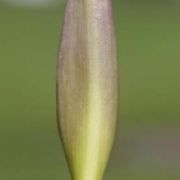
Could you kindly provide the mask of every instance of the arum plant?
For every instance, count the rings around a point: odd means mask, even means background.
[[[102,180],[108,159],[112,148],[116,126],[117,110],[117,95],[118,91],[116,47],[116,42],[113,22],[111,0],[68,0],[66,6],[60,49],[57,71],[57,84],[58,122],[59,130],[68,163],[73,180]]]

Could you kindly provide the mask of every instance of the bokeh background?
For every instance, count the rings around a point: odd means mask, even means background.
[[[111,158],[105,176],[105,180],[180,180],[180,174],[180,53],[180,0],[114,0],[113,2],[118,42],[119,62],[121,78],[119,119],[117,137]],[[59,139],[56,126],[55,85],[55,71],[59,38],[65,2],[64,0],[0,0],[0,180],[70,180],[67,166]]]

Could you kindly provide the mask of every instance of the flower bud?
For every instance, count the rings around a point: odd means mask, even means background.
[[[66,156],[73,180],[101,180],[103,176],[110,153],[112,148],[116,126],[117,112],[118,77],[116,49],[116,43],[112,13],[111,0],[68,0],[66,7],[60,48],[59,58],[57,68],[57,99],[58,125]]]

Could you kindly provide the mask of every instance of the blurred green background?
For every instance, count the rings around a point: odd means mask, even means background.
[[[180,180],[180,174],[180,92],[180,0],[114,0],[113,2],[117,34],[120,71],[120,113],[116,143],[105,176],[105,180]],[[70,180],[69,173],[57,132],[55,105],[55,72],[60,30],[62,22],[65,1],[55,1],[41,0],[0,0],[0,180]]]

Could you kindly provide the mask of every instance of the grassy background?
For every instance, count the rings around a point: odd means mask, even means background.
[[[0,153],[0,179],[5,180],[47,180],[70,179],[67,167],[57,133],[56,123],[55,100],[55,72],[58,43],[60,29],[63,16],[63,5],[52,9],[21,9],[9,7],[0,4]],[[180,25],[179,21],[180,17],[180,5],[176,4],[171,1],[142,1],[138,0],[120,1],[116,0],[114,3],[114,10],[118,41],[119,59],[121,78],[120,118],[118,136],[111,160],[106,175],[105,179],[118,180],[122,179],[127,180],[148,180],[152,179],[175,180],[180,178],[180,173],[173,167],[163,168],[163,166],[158,166],[155,162],[149,165],[149,161],[145,161],[143,164],[130,158],[129,149],[134,148],[133,143],[138,142],[139,138],[132,139],[136,133],[143,130],[145,135],[148,128],[153,135],[154,129],[161,128],[167,128],[166,135],[173,135],[175,128],[178,133],[180,122],[180,112],[179,108],[180,98],[180,82],[179,84],[180,73],[179,69],[180,65]],[[180,137],[177,132],[173,137]],[[127,139],[131,139],[130,147]],[[179,163],[176,167],[180,167]]]

